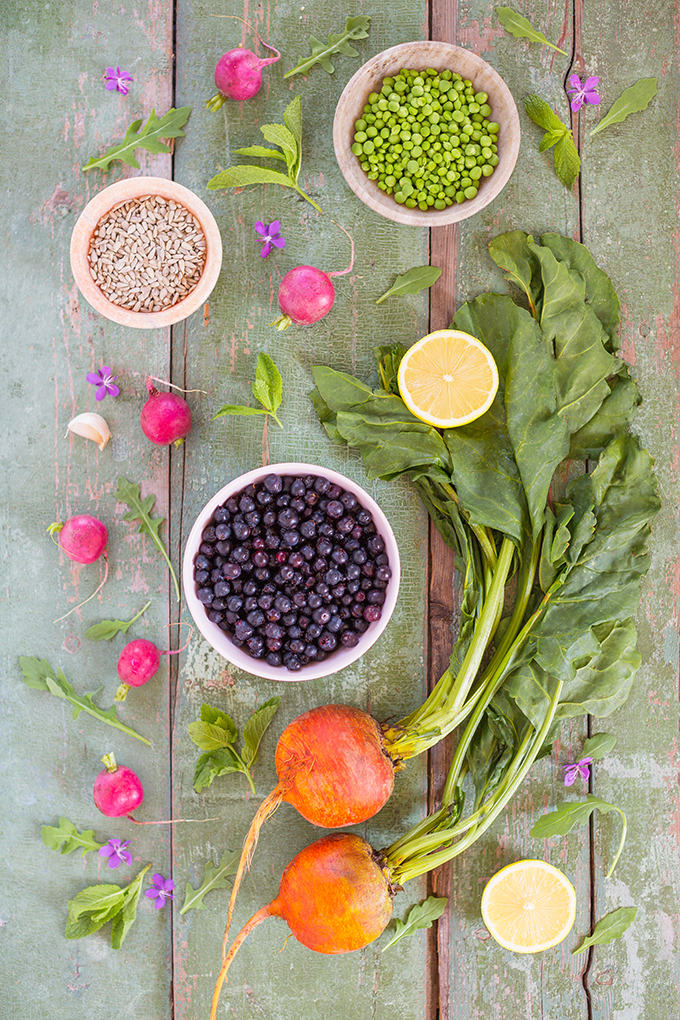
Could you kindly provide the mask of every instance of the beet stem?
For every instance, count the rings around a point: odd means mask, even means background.
[[[352,271],[354,263],[354,244],[353,239],[349,232],[336,221],[332,221],[350,238],[351,248],[351,255],[350,264],[346,270],[332,272],[325,274],[329,277],[344,275]]]
[[[223,963],[216,983],[211,1006],[210,1020],[216,1020],[219,1000],[222,986],[226,978],[227,972],[234,958],[241,946],[252,930],[270,916],[278,916],[278,911],[276,907],[276,899],[261,908],[248,920],[236,937]]]

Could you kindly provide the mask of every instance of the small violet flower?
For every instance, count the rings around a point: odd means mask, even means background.
[[[568,94],[573,94],[571,101],[571,107],[572,111],[579,111],[584,102],[594,105],[601,104],[601,98],[595,89],[599,82],[598,76],[588,77],[582,84],[578,75],[572,74],[569,79],[572,88],[566,90]]]
[[[564,766],[565,773],[564,778],[564,785],[568,787],[573,785],[578,775],[585,781],[589,780],[590,774],[589,766],[593,761],[593,757],[584,757],[577,762]]]
[[[117,868],[121,862],[131,866],[132,862],[132,856],[130,852],[124,849],[130,845],[130,841],[121,842],[119,839],[110,839],[106,845],[100,848],[99,853],[101,857],[108,858],[108,864],[109,868]]]
[[[105,88],[108,90],[118,90],[122,95],[127,95],[129,91],[129,87],[128,83],[134,80],[130,74],[125,71],[121,71],[120,67],[113,68],[108,66],[104,78],[106,83]]]
[[[102,401],[108,394],[115,398],[120,392],[119,388],[114,384],[115,377],[111,375],[111,368],[107,366],[102,366],[98,372],[90,373],[86,376],[87,382],[98,387],[96,395],[97,401]]]
[[[266,225],[260,221],[255,223],[255,230],[260,235],[260,240],[263,245],[261,252],[261,257],[266,258],[272,249],[272,247],[281,248],[285,247],[285,240],[281,235],[281,224],[278,220]]]
[[[153,875],[152,884],[153,888],[146,891],[145,896],[150,899],[154,900],[154,907],[159,910],[164,906],[167,899],[174,899],[172,892],[174,888],[174,882],[170,879],[165,879],[159,872]]]

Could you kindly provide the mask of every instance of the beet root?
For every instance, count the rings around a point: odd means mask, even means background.
[[[381,866],[379,857],[368,843],[356,834],[335,833],[326,836],[307,847],[290,862],[283,873],[278,894],[273,901],[256,912],[238,934],[224,960],[214,991],[210,1020],[215,1020],[221,989],[233,959],[250,932],[268,917],[280,917],[285,920],[297,940],[313,951],[328,954],[340,954],[360,949],[379,937],[392,916],[393,891],[387,874]]]

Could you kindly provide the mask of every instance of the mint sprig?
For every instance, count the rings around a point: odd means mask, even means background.
[[[534,94],[530,94],[525,98],[524,105],[525,111],[532,121],[543,129],[545,133],[538,148],[540,153],[554,146],[554,166],[558,177],[568,188],[572,187],[580,171],[581,161],[573,139],[572,131],[565,125],[545,100]]]
[[[245,775],[254,794],[256,792],[251,772],[257,758],[260,743],[280,704],[280,697],[274,697],[266,702],[251,715],[243,730],[243,747],[238,753],[235,746],[238,736],[238,729],[229,715],[205,703],[201,707],[200,720],[189,724],[188,729],[191,739],[205,753],[200,756],[195,767],[194,788],[197,792],[211,785],[214,779],[222,775],[239,772]]]
[[[159,529],[165,518],[151,516],[151,511],[154,507],[156,498],[153,494],[149,494],[142,500],[139,485],[130,482],[121,476],[118,480],[118,488],[113,497],[133,508],[122,517],[126,521],[140,521],[139,533],[146,534],[150,536],[156,547],[167,563],[174,585],[178,603],[180,600],[180,591],[178,579],[159,533]]]
[[[261,408],[241,405],[225,404],[213,415],[212,420],[231,415],[251,416],[264,414],[271,415],[282,429],[282,424],[276,413],[282,401],[282,377],[277,367],[269,355],[262,352],[258,355],[256,370],[256,378],[251,388],[254,397],[262,404]]]

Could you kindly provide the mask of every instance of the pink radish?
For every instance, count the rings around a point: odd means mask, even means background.
[[[118,702],[124,701],[131,687],[141,687],[154,677],[159,668],[161,656],[166,655],[177,654],[185,649],[193,633],[193,627],[190,627],[190,633],[188,639],[182,647],[176,650],[162,651],[150,640],[141,638],[129,642],[123,649],[118,659],[117,670],[119,676],[122,681],[117,690],[114,700]]]
[[[276,56],[264,59],[259,58],[251,51],[240,47],[223,54],[216,66],[214,77],[219,92],[205,103],[210,111],[219,110],[227,98],[239,101],[250,99],[258,93],[262,84],[262,68],[279,60],[281,55],[278,50],[264,41],[257,31],[253,29],[261,44],[274,52]],[[235,16],[229,16],[241,21],[249,27],[248,23]]]
[[[352,271],[354,260],[354,246],[352,238],[344,228],[340,227],[350,238],[351,246],[351,260],[347,269],[330,273],[326,273],[314,267],[306,265],[297,267],[287,273],[282,280],[278,292],[278,301],[282,314],[274,322],[278,330],[286,329],[292,323],[300,325],[311,325],[327,315],[334,303],[335,292],[331,277],[344,275]]]
[[[70,559],[77,563],[86,564],[93,563],[103,556],[105,562],[104,577],[93,593],[86,599],[54,622],[59,622],[81,607],[98,593],[108,578],[108,556],[105,548],[108,540],[108,530],[100,520],[86,513],[70,517],[65,523],[57,522],[50,525],[47,530],[53,536],[58,533],[58,544]]]
[[[93,791],[95,805],[106,817],[117,817],[126,816],[130,817],[130,813],[142,804],[144,797],[144,793],[141,781],[134,771],[126,766],[117,766],[114,754],[108,754],[101,758],[106,767],[100,772],[95,781]]]
[[[142,430],[148,439],[157,445],[168,445],[172,443],[176,446],[180,446],[192,428],[192,416],[189,406],[183,398],[171,392],[159,392],[153,385],[151,379],[147,378],[146,384],[149,396],[142,409],[140,420]]]

